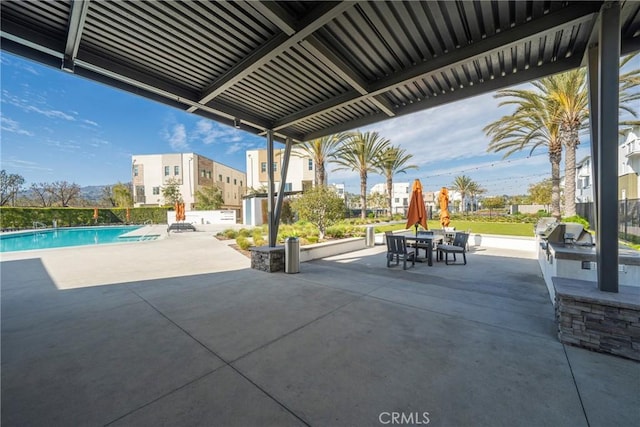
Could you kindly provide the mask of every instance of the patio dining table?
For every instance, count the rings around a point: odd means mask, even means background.
[[[425,262],[419,259],[418,256],[419,249],[425,249],[426,253],[426,259],[429,267],[433,265],[433,248],[434,242],[442,242],[443,236],[434,234],[433,233],[425,234],[423,233],[418,235],[406,233],[407,234],[402,234],[405,238],[407,245],[412,245],[416,250],[416,262]]]

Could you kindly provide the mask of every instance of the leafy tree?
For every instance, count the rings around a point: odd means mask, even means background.
[[[367,133],[356,132],[350,136],[332,156],[333,162],[340,166],[334,170],[351,170],[359,172],[361,189],[360,193],[361,203],[361,218],[366,219],[367,199],[366,191],[368,173],[376,170],[377,161],[381,156],[383,151],[388,148],[390,141],[382,137],[376,132],[365,132]]]
[[[291,207],[291,203],[289,199],[284,199],[283,202],[282,206],[282,210],[280,218],[281,222],[285,224],[292,224],[294,221],[294,214]]]
[[[126,184],[118,183],[113,186],[112,191],[116,206],[121,207],[133,207],[133,200],[131,188],[131,183]]]
[[[299,219],[307,221],[315,225],[319,231],[319,238],[323,239],[325,234],[326,228],[342,218],[344,207],[344,200],[332,190],[324,186],[318,186],[310,189],[301,196],[292,202],[291,207],[298,215]]]
[[[50,184],[46,183],[31,183],[30,189],[33,198],[35,202],[39,204],[43,207],[48,207],[52,206],[54,200],[53,195],[51,191]]]
[[[17,194],[21,191],[22,187],[25,183],[25,179],[21,175],[17,174],[8,174],[4,169],[0,171],[0,206],[3,206],[10,202],[14,207]]]
[[[312,159],[314,163],[314,169],[315,173],[314,182],[316,186],[321,185],[326,185],[326,162],[330,160],[338,148],[350,135],[347,133],[340,133],[304,142],[301,145],[297,146],[302,152]]]
[[[516,110],[513,114],[505,116],[485,127],[484,131],[492,138],[487,150],[496,152],[506,150],[505,158],[517,151],[531,147],[530,154],[537,148],[542,146],[547,148],[551,169],[552,193],[551,205],[552,215],[558,219],[560,218],[560,165],[562,154],[562,146],[559,134],[557,104],[547,97],[541,95],[539,91],[505,89],[497,91],[495,98],[506,98],[499,105],[516,105]]]
[[[179,187],[179,182],[174,178],[172,178],[167,180],[166,184],[161,189],[165,204],[168,205],[174,205],[179,202],[182,202],[183,199]]]
[[[465,175],[461,175],[454,178],[452,189],[460,193],[461,199],[462,211],[466,213],[466,195],[471,193],[477,185],[471,178]]]
[[[551,180],[547,179],[537,183],[529,185],[529,192],[532,202],[536,204],[549,205],[551,201],[552,185]]]
[[[214,185],[210,186],[203,187],[197,190],[195,196],[195,205],[196,209],[201,210],[215,210],[219,209],[224,203],[222,192],[219,187]]]
[[[411,154],[407,154],[405,149],[395,146],[390,146],[381,152],[380,157],[377,159],[376,164],[377,171],[386,178],[386,183],[388,200],[386,204],[389,210],[390,217],[392,213],[391,211],[393,195],[393,175],[400,173],[406,173],[407,170],[412,169],[418,169],[417,165],[407,165],[407,162],[414,156]]]
[[[100,201],[103,205],[111,207],[116,207],[117,205],[116,201],[113,194],[112,187],[108,185],[107,185],[102,188],[101,195],[101,199]]]
[[[388,204],[389,203],[389,199],[386,195],[381,193],[376,192],[371,194],[370,194],[368,199],[370,207],[376,211],[375,217],[377,215],[377,211],[381,209],[389,209],[390,213],[390,208]]]
[[[496,209],[503,208],[505,205],[504,197],[500,196],[497,196],[493,197],[485,198],[483,202],[483,205],[490,210],[490,216],[493,209]]]
[[[56,181],[48,185],[50,186],[48,190],[51,194],[54,201],[60,203],[61,206],[66,207],[70,205],[73,201],[79,197],[81,189],[79,185],[74,183],[70,183],[66,181]]]

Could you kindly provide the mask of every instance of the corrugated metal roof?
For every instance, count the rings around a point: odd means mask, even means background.
[[[239,118],[243,129],[258,134],[272,128],[279,138],[289,137],[301,141],[362,126],[549,75],[581,65],[587,45],[597,39],[596,19],[603,2],[541,1],[371,1],[351,2],[299,1],[175,1],[10,1],[0,2],[2,49],[106,83],[230,125]],[[625,53],[640,48],[640,2],[622,2],[621,37]]]

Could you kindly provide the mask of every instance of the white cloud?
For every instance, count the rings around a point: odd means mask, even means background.
[[[36,162],[18,159],[14,157],[7,158],[2,158],[0,164],[2,164],[2,168],[5,169],[14,168],[20,170],[25,170],[46,171],[50,172],[54,170],[52,168],[40,166],[40,164]]]
[[[62,151],[73,152],[81,148],[81,145],[73,141],[60,141],[56,140],[48,139],[45,143],[50,146],[54,147]]]
[[[175,124],[170,131],[164,131],[164,137],[174,151],[182,151],[186,150],[190,147],[187,142],[187,135],[185,126],[182,124]]]
[[[90,120],[87,119],[83,120],[84,123],[89,125],[97,127],[99,126],[97,122]]]
[[[225,142],[229,139],[236,141],[242,140],[238,130],[227,126],[221,125],[205,119],[201,119],[196,124],[196,128],[190,136],[188,140],[193,141],[200,140],[203,144],[208,145],[216,143]]]
[[[49,108],[40,108],[34,105],[36,103],[28,99],[24,99],[11,95],[7,90],[3,90],[2,102],[6,102],[21,109],[26,112],[32,112],[43,115],[49,118],[60,119],[71,121],[76,121],[75,117],[62,111]]]
[[[5,117],[0,117],[0,128],[4,131],[15,133],[21,135],[34,136],[34,133],[24,129],[22,129],[19,123],[15,121]]]

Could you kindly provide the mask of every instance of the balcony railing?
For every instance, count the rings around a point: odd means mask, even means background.
[[[631,158],[633,157],[640,156],[640,140],[635,140],[628,143],[627,142],[625,149],[626,153],[625,154],[627,158]]]
[[[146,203],[146,197],[143,195],[136,195],[135,198],[135,203]]]

